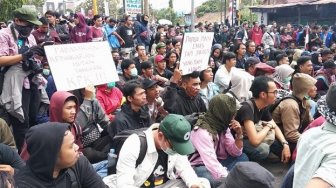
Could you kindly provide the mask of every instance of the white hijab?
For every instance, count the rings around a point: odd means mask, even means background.
[[[285,79],[289,77],[294,71],[294,70],[290,65],[286,64],[281,64],[283,65],[280,65],[275,68],[275,72],[273,74],[274,81],[278,83],[282,88],[287,89],[289,89],[285,87],[288,87],[288,83],[284,83]]]
[[[231,80],[231,89],[228,91],[231,91],[237,98],[239,102],[243,102],[251,98],[252,96],[251,91],[250,93],[250,88],[254,79],[254,77],[245,71],[244,70],[234,69],[236,70],[232,71]]]

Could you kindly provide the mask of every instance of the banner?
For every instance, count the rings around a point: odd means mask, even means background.
[[[107,83],[119,80],[114,62],[113,61],[109,45],[107,42],[92,42],[90,43],[67,44],[61,45],[57,45],[45,46],[45,50],[48,61],[56,86],[57,90],[64,91],[74,90],[76,89],[83,88],[89,85],[98,85]]]
[[[180,64],[180,68],[182,71],[183,75],[185,75],[193,72],[194,71],[201,71],[207,68],[211,50],[214,34],[213,32],[198,32],[196,33],[186,33],[184,34],[182,51],[181,55]]]
[[[137,14],[141,14],[142,12],[142,0],[124,0],[124,4],[125,12],[127,15],[131,15],[131,17],[135,18]]]

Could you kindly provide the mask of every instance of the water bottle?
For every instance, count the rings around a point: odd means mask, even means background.
[[[110,151],[108,155],[108,167],[111,167],[116,165],[117,159],[117,155],[115,154],[115,150],[114,149],[110,149]]]

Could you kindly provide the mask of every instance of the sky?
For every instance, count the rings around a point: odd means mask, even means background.
[[[173,4],[174,8],[177,12],[181,12],[188,13],[191,11],[191,0],[173,0]],[[150,3],[154,9],[157,9],[168,8],[169,0],[149,0]],[[204,2],[208,1],[206,0],[194,0],[195,4],[195,8],[196,7],[200,5]]]

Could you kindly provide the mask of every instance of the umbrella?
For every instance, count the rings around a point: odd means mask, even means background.
[[[164,25],[172,25],[172,22],[170,20],[164,19],[160,19],[158,22],[159,24]]]

